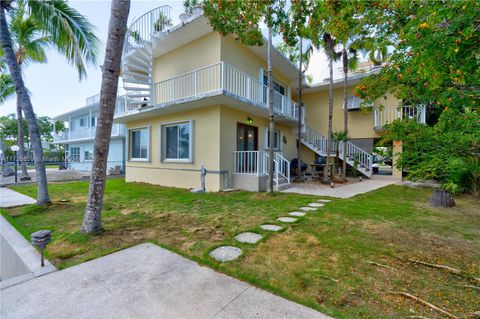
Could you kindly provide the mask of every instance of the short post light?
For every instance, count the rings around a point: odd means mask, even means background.
[[[14,153],[14,157],[15,173],[15,183],[19,182],[18,181],[18,153],[19,149],[20,149],[18,145],[13,145],[12,144],[11,149]]]
[[[31,243],[40,249],[41,255],[41,267],[44,267],[44,250],[46,246],[51,240],[51,231],[49,230],[40,230],[31,234]]]

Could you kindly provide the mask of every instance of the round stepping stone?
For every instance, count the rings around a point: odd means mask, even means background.
[[[288,214],[288,215],[293,216],[297,216],[299,217],[304,216],[307,214],[303,212],[291,212],[289,213]]]
[[[259,226],[264,230],[271,231],[272,231],[276,232],[281,230],[282,228],[282,227],[275,225],[267,224]]]
[[[278,221],[286,223],[292,223],[298,220],[296,218],[288,217],[281,217],[277,219]]]
[[[313,207],[321,207],[325,205],[321,203],[320,203],[309,203],[308,206]]]
[[[231,246],[222,246],[213,250],[209,253],[210,257],[211,257],[217,260],[217,261],[224,262],[233,260],[237,258],[242,254],[242,250],[239,248]]]
[[[327,203],[331,202],[331,200],[323,199],[319,199],[316,201],[321,202]]]
[[[254,244],[258,242],[262,237],[261,235],[254,233],[250,232],[247,232],[239,234],[234,238],[238,241],[242,243],[247,243]]]
[[[318,210],[318,208],[308,207],[300,207],[299,209],[303,211],[314,211]]]

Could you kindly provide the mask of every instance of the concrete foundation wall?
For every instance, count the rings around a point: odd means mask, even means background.
[[[234,189],[239,189],[256,192],[261,191],[266,191],[267,187],[267,176],[263,175],[259,176],[252,175],[248,175],[232,174],[232,185]]]

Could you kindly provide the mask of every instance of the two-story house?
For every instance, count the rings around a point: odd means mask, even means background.
[[[267,47],[245,47],[232,36],[222,36],[213,30],[204,16],[198,15],[168,29],[158,24],[170,13],[167,5],[149,12],[134,21],[128,31],[122,59],[122,75],[126,97],[125,112],[116,114],[114,122],[126,124],[127,132],[126,180],[185,188],[198,188],[200,184],[200,171],[203,165],[207,170],[206,181],[207,190],[214,191],[230,188],[253,190],[265,190],[268,173],[269,115],[267,100]],[[278,51],[273,50],[273,65],[275,129],[273,144],[275,149],[274,178],[277,187],[290,183],[290,161],[297,156],[297,119],[299,107],[295,100],[299,79],[298,69]],[[300,139],[304,146],[304,158],[313,158],[317,155],[324,155],[328,114],[328,92],[325,83],[304,90],[303,135]],[[350,166],[358,160],[360,173],[371,176],[373,138],[378,138],[381,126],[375,111],[369,113],[357,112],[359,101],[351,98],[350,129],[352,141],[348,143],[347,154],[341,154]],[[343,123],[343,100],[341,84],[335,83],[335,130],[341,130],[339,122]],[[385,104],[392,107],[399,102],[389,99]]]
[[[97,123],[100,98],[99,94],[86,98],[86,105],[71,111],[54,117],[53,120],[65,122],[67,128],[63,133],[54,134],[54,143],[65,145],[65,156],[67,168],[70,169],[84,171],[90,171],[92,166],[93,154],[93,149]],[[112,129],[111,141],[109,151],[107,169],[118,169],[123,173],[125,169],[125,156],[126,152],[125,143],[126,130],[124,124],[114,123]],[[115,112],[116,114],[123,113],[125,108],[125,97],[118,97]]]

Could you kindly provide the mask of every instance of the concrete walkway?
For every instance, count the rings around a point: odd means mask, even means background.
[[[311,195],[341,198],[349,198],[357,195],[366,193],[383,187],[401,182],[400,178],[389,176],[374,175],[371,179],[365,179],[361,182],[357,182],[345,185],[337,184],[335,188],[331,188],[326,185],[321,185],[320,182],[312,183],[296,183],[291,187],[283,190],[280,192],[291,193],[295,193]]]
[[[13,318],[19,319],[26,318],[113,318],[117,319],[128,318],[292,318],[326,319],[331,318],[316,311],[274,295],[195,263],[178,255],[152,244],[142,244],[125,250],[63,270],[48,274],[24,283],[2,290],[0,318],[4,319]]]
[[[32,199],[32,198],[5,187],[0,187],[0,207],[2,208],[27,205],[36,203],[36,200]]]

